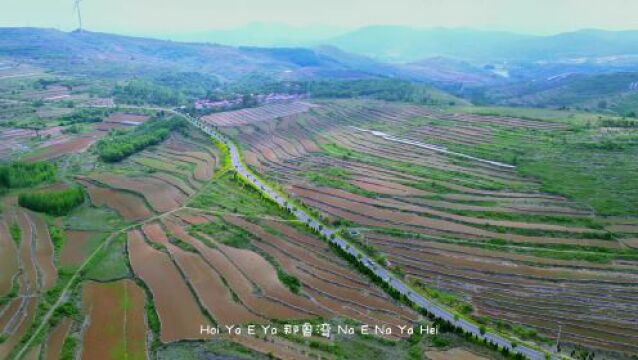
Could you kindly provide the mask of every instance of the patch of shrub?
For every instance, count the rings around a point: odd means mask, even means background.
[[[83,189],[77,186],[62,190],[49,190],[26,193],[20,194],[18,200],[19,205],[26,208],[39,212],[43,212],[51,215],[58,216],[66,215],[74,208],[84,202],[85,195]]]
[[[95,144],[95,149],[100,159],[106,162],[116,162],[121,160],[150,146],[158,144],[165,140],[169,136],[171,131],[186,127],[186,123],[183,119],[175,118],[166,120],[154,119],[149,121],[132,131],[124,133],[119,132],[115,132],[107,137],[102,139]]]
[[[72,113],[58,118],[59,123],[61,126],[70,125],[81,123],[92,123],[101,122],[104,118],[110,114],[111,110],[105,109],[81,109],[75,111]]]
[[[47,181],[52,181],[56,176],[56,169],[55,165],[49,162],[28,162],[19,161],[4,165],[0,165],[0,188],[18,188],[31,187]]]

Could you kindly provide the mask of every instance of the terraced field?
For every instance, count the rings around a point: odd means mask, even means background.
[[[65,217],[45,216],[18,208],[14,197],[5,197],[0,227],[0,357],[13,356],[27,338],[32,340],[22,353],[25,358],[181,358],[183,354],[272,356],[284,359],[322,358],[337,359],[353,353],[358,358],[402,358],[419,354],[428,358],[506,358],[454,333],[414,339],[399,335],[398,326],[430,322],[386,293],[319,238],[231,172],[221,149],[194,128],[174,132],[164,141],[114,163],[100,162],[91,150],[78,157],[65,152],[44,151],[62,170],[65,183],[77,182],[86,189],[87,200]],[[589,205],[545,190],[541,180],[523,174],[505,157],[492,156],[488,151],[501,131],[569,132],[569,124],[509,117],[444,113],[425,107],[365,100],[283,104],[211,115],[205,119],[236,139],[248,164],[324,220],[341,229],[342,235],[411,284],[415,290],[494,330],[552,347],[559,325],[564,346],[574,344],[612,351],[636,352],[635,308],[637,253],[628,247],[636,236],[634,217],[603,218]],[[393,328],[393,335],[386,338],[355,336],[222,336],[214,338],[200,332],[200,325],[282,324],[366,324]],[[133,126],[146,120],[147,116],[117,113],[92,131],[104,133],[114,126]],[[44,322],[43,315],[55,305],[56,309]],[[604,324],[593,331],[590,323]]]
[[[4,340],[0,345],[0,357],[5,358],[9,355],[12,349],[19,341],[33,323],[37,307],[40,301],[39,296],[51,288],[59,274],[53,264],[53,246],[46,227],[40,215],[20,209],[4,215],[2,225],[0,225],[0,235],[12,243],[5,243],[2,248],[8,251],[3,253],[3,268],[8,272],[2,274],[3,287],[2,291],[3,307],[0,307],[0,332]]]
[[[193,196],[212,176],[217,163],[218,152],[200,136],[189,140],[180,135],[174,134],[159,148],[145,151],[132,157],[124,163],[106,171],[96,171],[89,175],[76,178],[87,190],[93,204],[97,206],[105,206],[115,211],[127,221],[138,221],[155,215],[174,210],[185,204],[189,197]]]
[[[515,332],[517,336],[542,341],[556,336],[560,326],[564,342],[617,351],[636,352],[637,318],[625,311],[636,307],[638,254],[624,243],[633,237],[627,227],[615,227],[612,233],[607,226],[611,220],[600,216],[587,204],[546,192],[540,180],[519,173],[513,163],[501,163],[503,157],[486,151],[462,152],[470,147],[493,143],[503,131],[524,132],[529,135],[551,133],[557,136],[570,131],[568,123],[460,113],[444,113],[423,107],[390,103],[341,101],[323,102],[304,113],[286,116],[276,115],[222,129],[244,146],[245,161],[257,171],[268,174],[272,182],[279,182],[298,201],[318,211],[318,215],[344,228],[344,233],[426,294],[440,298],[451,306],[489,326]],[[593,322],[606,324],[601,328],[591,329]]]
[[[82,359],[146,359],[146,329],[144,313],[144,292],[130,280],[122,280],[117,282],[102,284],[91,282],[85,284],[83,292],[83,305],[90,326],[84,331]]]
[[[68,183],[45,184],[44,188],[57,188],[75,180],[87,189],[87,201],[74,210],[68,217],[50,217],[17,207],[16,194],[3,198],[2,215],[0,219],[0,253],[2,259],[0,277],[0,358],[11,358],[19,353],[25,358],[69,358],[76,353],[87,359],[145,358],[149,347],[146,341],[149,331],[146,327],[146,295],[155,293],[148,289],[142,290],[130,280],[102,283],[131,275],[130,269],[140,271],[138,262],[127,263],[126,241],[115,237],[122,228],[182,207],[205,184],[210,181],[217,166],[218,151],[210,141],[196,131],[191,130],[164,141],[161,145],[144,151],[123,162],[111,165],[99,162],[90,151],[81,159],[69,153],[77,150],[51,151],[45,146],[41,156],[51,156]],[[118,122],[144,121],[148,116],[116,115],[111,120]],[[161,338],[170,341],[187,339],[177,329],[178,335],[170,334]],[[98,279],[100,283],[79,281],[69,282],[75,272],[81,280]],[[56,309],[45,322],[41,320],[53,305]],[[26,340],[37,342],[28,348],[22,348]],[[59,298],[60,294],[68,288],[76,290]],[[139,252],[130,252],[131,258],[144,255]],[[121,309],[119,317],[108,309]],[[189,330],[191,334],[199,332],[199,321],[195,329]],[[40,333],[36,340],[33,335],[36,328]],[[174,275],[183,280],[176,269]],[[182,321],[193,321],[185,316]],[[105,130],[94,130],[105,134]]]

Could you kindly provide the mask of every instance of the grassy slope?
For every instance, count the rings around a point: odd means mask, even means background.
[[[566,124],[568,129],[564,131],[543,132],[531,130],[515,130],[504,128],[497,129],[491,142],[477,146],[447,145],[460,151],[516,164],[520,173],[541,179],[543,185],[542,190],[563,195],[594,208],[600,215],[638,215],[638,189],[635,182],[638,175],[638,132],[630,129],[623,129],[616,131],[608,131],[602,127],[601,120],[608,118],[597,114],[537,109],[495,108],[459,108],[454,111],[524,117]]]

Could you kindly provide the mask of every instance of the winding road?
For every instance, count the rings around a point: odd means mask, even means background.
[[[205,133],[225,144],[229,151],[233,169],[266,195],[282,207],[288,209],[297,219],[316,231],[343,250],[353,256],[376,275],[387,283],[394,289],[422,308],[433,314],[438,318],[445,320],[469,333],[492,342],[515,353],[518,353],[532,360],[545,360],[546,353],[542,351],[520,344],[512,346],[512,341],[498,334],[488,332],[481,334],[480,327],[462,318],[456,319],[452,312],[434,303],[412,290],[401,280],[381,266],[377,264],[365,254],[349,244],[348,242],[338,235],[337,231],[318,222],[305,211],[294,206],[278,192],[255,176],[242,162],[240,152],[236,144],[207,124],[197,119],[182,113],[174,112],[185,117],[190,122]],[[559,356],[552,356],[553,359]]]

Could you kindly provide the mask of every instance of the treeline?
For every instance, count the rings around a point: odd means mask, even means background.
[[[369,98],[390,101],[401,101],[422,104],[447,104],[455,98],[448,96],[444,96],[439,92],[426,85],[398,79],[369,79],[347,80],[323,80],[301,81],[280,81],[261,75],[250,75],[235,83],[229,85],[220,92],[223,93],[238,93],[243,94],[258,93],[262,94],[273,93],[302,94],[308,94],[312,97],[319,98]]]
[[[186,96],[178,90],[168,86],[160,85],[149,80],[135,79],[130,81],[124,86],[117,85],[112,93],[117,103],[121,103],[137,105],[151,104],[165,106],[177,106],[186,103]]]
[[[93,123],[100,122],[112,112],[112,110],[106,109],[97,109],[83,109],[77,110],[72,113],[58,118],[59,124],[61,126],[71,125],[81,123]]]
[[[181,72],[177,73],[169,73],[158,76],[154,78],[154,82],[159,85],[167,87],[182,93],[186,98],[202,98],[220,86],[220,81],[215,77],[196,72]]]
[[[121,160],[150,146],[155,145],[165,140],[173,130],[182,129],[186,127],[186,121],[182,119],[174,117],[175,118],[165,119],[158,118],[150,120],[131,131],[127,132],[113,132],[108,136],[100,140],[95,144],[94,148],[100,159],[106,162],[116,162]]]
[[[56,168],[54,164],[47,162],[26,162],[18,161],[5,165],[0,165],[0,189],[5,188],[5,189],[31,187],[41,183],[54,180],[56,176]]]
[[[624,119],[603,119],[600,124],[604,127],[611,127],[632,128],[638,128],[638,120],[627,119],[623,118]]]
[[[18,202],[20,206],[39,212],[43,212],[51,215],[58,216],[66,215],[74,208],[84,202],[85,195],[83,189],[77,185],[69,188],[61,190],[48,190],[24,193],[19,195]]]
[[[152,77],[141,79],[132,79],[125,85],[119,85],[114,88],[113,95],[118,103],[137,105],[151,104],[165,106],[175,106],[187,104],[191,99],[203,98],[214,92],[220,86],[220,82],[216,77],[196,72],[177,72],[175,73],[168,73]]]
[[[307,83],[306,88],[307,92],[313,97],[328,98],[352,98],[363,97],[389,101],[401,101],[418,103],[423,104],[430,104],[434,102],[430,89],[426,86],[412,83],[407,81],[387,79],[369,79],[367,80],[337,81],[317,81]]]

